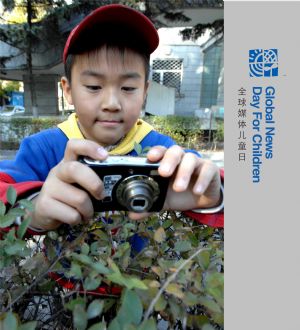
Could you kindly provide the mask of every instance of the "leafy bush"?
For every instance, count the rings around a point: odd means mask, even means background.
[[[199,150],[205,148],[205,139],[204,132],[201,128],[201,120],[197,117],[190,117],[170,115],[168,116],[148,116],[143,119],[152,125],[160,133],[168,135],[180,145],[187,148]],[[21,140],[27,136],[38,132],[42,130],[54,127],[65,119],[61,117],[38,118],[24,117],[22,118],[14,118],[8,119],[0,118],[0,126],[2,149],[17,149]],[[217,130],[214,134],[214,142],[223,142],[224,137],[223,122],[219,122],[217,125]]]
[[[15,117],[11,118],[0,118],[1,138],[1,149],[18,149],[21,140],[27,136],[38,132],[45,129],[54,127],[64,119],[57,117],[40,118],[22,117]]]
[[[171,115],[166,116],[154,116],[146,117],[145,120],[154,126],[156,130],[173,138],[178,144],[188,148],[193,148],[197,149],[201,142],[203,138],[203,130],[199,127],[201,127],[201,123],[200,119],[196,117],[177,116]]]
[[[223,142],[224,140],[224,122],[222,121],[217,121],[217,129],[214,133],[214,142]]]
[[[153,215],[144,221],[131,221],[125,212],[117,215],[106,216],[107,222],[98,214],[88,223],[71,228],[62,225],[57,231],[48,232],[45,236],[26,237],[25,232],[30,220],[27,211],[33,209],[29,201],[21,201],[16,205],[16,193],[11,187],[7,194],[7,199],[14,208],[7,209],[0,201],[0,232],[2,236],[0,262],[0,329],[37,329],[102,329],[155,330],[162,321],[171,329],[223,329],[223,231],[201,225],[180,213],[168,212]],[[22,216],[26,219],[18,229],[13,229],[6,233],[2,228],[12,225],[16,216]],[[65,280],[65,289],[48,276],[55,276]],[[140,244],[140,249],[135,248]]]

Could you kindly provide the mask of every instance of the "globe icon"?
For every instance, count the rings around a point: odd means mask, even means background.
[[[278,61],[277,54],[277,50],[271,49],[269,49],[264,51],[264,62],[273,63]]]

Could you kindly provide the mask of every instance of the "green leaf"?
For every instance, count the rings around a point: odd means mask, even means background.
[[[206,290],[209,295],[213,297],[221,308],[224,308],[224,287],[218,287],[214,288],[212,287],[208,287]]]
[[[75,306],[80,305],[84,308],[83,309],[85,308],[86,302],[84,298],[80,297],[77,298],[72,300],[71,300],[67,303],[64,304],[64,307],[71,311],[74,311],[75,310]]]
[[[10,312],[6,313],[3,323],[3,330],[17,330],[17,325],[18,323],[17,318],[14,313]],[[1,322],[0,324],[1,326]]]
[[[92,258],[88,256],[83,254],[73,253],[71,254],[72,258],[86,265],[92,266],[93,264]]]
[[[73,317],[74,327],[79,330],[85,330],[87,326],[88,322],[87,314],[84,308],[81,304],[76,304],[73,311]]]
[[[116,318],[111,321],[113,322],[110,322],[108,329],[109,330],[123,330],[120,324],[119,323],[117,318]]]
[[[199,262],[200,266],[203,270],[207,270],[210,264],[210,251],[208,250],[204,250],[200,252],[197,258]]]
[[[174,250],[178,252],[185,252],[190,251],[192,247],[191,246],[191,242],[189,241],[179,241],[175,243]]]
[[[20,251],[22,251],[25,247],[27,242],[19,240],[14,243],[10,245],[5,247],[5,252],[9,255],[18,255]]]
[[[183,298],[183,303],[187,306],[193,306],[198,304],[198,296],[190,292],[186,292]]]
[[[215,330],[215,326],[214,328],[211,324],[205,324],[202,328],[202,330]]]
[[[90,303],[88,307],[87,312],[88,319],[91,319],[96,317],[100,315],[101,315],[103,309],[104,301],[99,300],[95,300]]]
[[[166,239],[166,235],[165,231],[163,227],[160,227],[155,231],[154,236],[154,240],[159,243],[161,243]]]
[[[222,311],[219,305],[213,300],[203,296],[202,296],[200,297],[199,298],[199,303],[205,307],[210,311],[216,313],[221,313]]]
[[[212,288],[219,287],[223,287],[224,285],[224,274],[216,272],[212,273],[208,273],[206,278],[206,282],[208,287],[214,287]]]
[[[4,215],[6,211],[6,207],[4,203],[1,201],[0,202],[0,216],[3,216]]]
[[[178,301],[173,299],[169,299],[168,302],[168,303],[170,307],[171,315],[172,315],[174,319],[180,319],[181,315],[184,313],[186,315],[185,309],[182,309],[182,306],[178,304]]]
[[[35,330],[37,326],[37,321],[31,321],[20,325],[17,329],[20,330]]]
[[[34,206],[32,202],[26,199],[21,199],[23,200],[19,200],[18,203],[31,212],[35,211],[34,210]]]
[[[139,279],[134,277],[128,276],[126,277],[124,276],[120,273],[115,273],[108,275],[106,278],[113,282],[122,286],[124,286],[128,288],[129,289],[137,288],[138,289],[146,290],[149,288]]]
[[[88,328],[88,330],[107,330],[107,327],[105,322],[100,322],[102,323],[97,323]]]
[[[167,219],[169,220],[164,221],[162,225],[164,229],[166,229],[172,226],[173,222],[172,219]]]
[[[110,274],[107,276],[107,279],[113,282],[122,286],[125,286],[125,280],[121,273],[115,273],[117,272]]]
[[[154,307],[155,311],[161,311],[165,310],[166,306],[167,306],[167,302],[162,294],[161,296],[160,294],[159,298]]]
[[[90,250],[90,249],[88,244],[84,242],[81,247],[81,253],[85,255],[89,255],[88,254]]]
[[[148,146],[143,149],[141,154],[143,155],[147,155],[148,152],[151,148],[152,147]]]
[[[126,289],[122,297],[122,304],[117,315],[117,318],[120,324],[124,325],[134,323],[132,324],[138,325],[141,321],[143,313],[143,307],[141,301],[139,297],[135,291]]]
[[[169,284],[166,288],[166,292],[173,295],[178,298],[182,299],[184,296],[184,294],[181,288],[181,286],[175,283],[173,283]]]
[[[11,186],[9,186],[8,190],[7,188],[6,198],[7,196],[7,201],[12,205],[14,205],[16,201],[17,197],[17,194],[15,189]]]
[[[7,214],[3,216],[0,216],[0,228],[4,228],[9,227],[13,224],[14,224],[14,223],[16,219],[16,217],[8,214]]]
[[[14,216],[15,218],[19,216],[24,216],[26,212],[25,211],[24,209],[17,208],[13,208],[9,210],[7,214],[11,216]]]
[[[81,266],[76,263],[77,262],[72,262],[71,264],[71,268],[69,272],[68,271],[68,276],[73,276],[77,278],[77,279],[81,279],[82,277],[82,275]]]
[[[41,293],[42,292],[49,293],[53,288],[54,290],[55,285],[56,285],[55,281],[54,281],[51,279],[45,279],[43,280],[38,283],[38,287]]]
[[[197,248],[199,245],[199,240],[195,234],[193,233],[187,233],[187,236],[193,247]]]
[[[156,330],[157,328],[157,326],[155,320],[152,318],[151,318],[147,320],[142,323],[137,329],[138,330]]]
[[[85,277],[84,284],[84,289],[88,291],[90,290],[94,290],[98,288],[98,287],[101,283],[101,279],[99,278],[95,278],[87,277],[86,279]]]
[[[143,290],[147,290],[148,288],[140,279],[133,277],[128,277],[126,280],[126,284],[125,284],[128,289],[132,289],[134,288]]]
[[[17,230],[17,234],[18,238],[22,239],[25,234],[30,223],[32,219],[30,218],[32,217],[27,217],[27,218],[23,220],[21,224],[18,228]]]
[[[95,271],[97,271],[98,274],[104,274],[106,275],[111,273],[111,270],[105,266],[100,262],[97,262],[93,264],[92,267]]]
[[[195,329],[203,329],[203,325],[207,324],[209,323],[209,319],[208,316],[204,315],[194,315],[188,314],[187,323],[188,327]]]
[[[139,144],[135,142],[134,143],[134,149],[139,157],[140,154],[141,156],[142,150],[142,146]]]
[[[16,241],[16,232],[15,227],[11,227],[13,228],[7,233],[6,238],[8,242],[12,243]]]

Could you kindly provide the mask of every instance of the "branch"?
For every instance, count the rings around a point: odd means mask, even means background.
[[[166,288],[176,277],[179,272],[194,258],[203,250],[203,248],[199,248],[196,252],[183,262],[173,274],[167,278],[166,282],[164,284],[158,292],[154,299],[151,302],[144,316],[144,320],[147,320],[151,314],[155,305],[162,294]]]
[[[10,303],[4,310],[2,314],[0,314],[0,316],[4,313],[11,309],[14,304],[20,299],[36,285],[38,281],[44,277],[56,264],[64,255],[62,254],[55,259],[47,270],[37,276],[37,278],[23,291],[12,301]]]
[[[65,257],[66,252],[71,249],[76,247],[75,242],[78,242],[78,239],[80,239],[88,232],[84,231],[74,240],[76,241],[69,242],[65,242],[65,243],[62,247],[62,251],[60,255],[59,255],[55,258],[47,269],[36,277],[36,279],[22,292],[12,301],[10,303],[4,310],[2,314],[0,314],[0,318],[3,313],[4,313],[11,309],[14,304],[20,299],[35,286],[38,282],[40,280],[49,273],[60,260],[64,257]]]

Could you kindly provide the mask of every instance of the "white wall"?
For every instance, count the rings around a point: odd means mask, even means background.
[[[175,106],[175,89],[164,86],[152,81],[149,87],[148,94],[146,104],[145,111],[154,115],[169,115],[174,114]]]
[[[181,84],[180,95],[175,98],[175,114],[182,115],[194,115],[195,110],[199,109],[200,105],[200,100],[201,84],[203,65],[203,57],[201,49],[201,45],[208,40],[209,36],[210,35],[206,34],[195,42],[189,40],[184,42],[178,32],[183,28],[162,28],[158,30],[160,38],[160,44],[156,51],[151,55],[151,64],[154,59],[164,59],[171,58],[183,60],[183,72]]]

